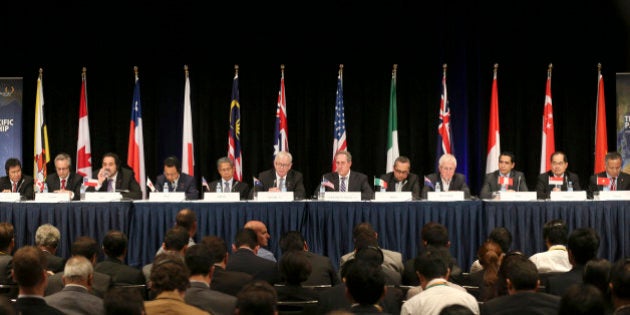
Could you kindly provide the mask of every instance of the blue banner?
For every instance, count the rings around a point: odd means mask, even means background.
[[[24,164],[22,160],[22,123],[23,101],[23,77],[0,77],[0,162],[3,167],[8,158],[14,157],[19,159]],[[5,175],[3,170],[0,174]]]

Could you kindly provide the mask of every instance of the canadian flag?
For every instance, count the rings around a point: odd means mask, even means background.
[[[86,79],[86,69],[84,66],[82,74],[82,80],[80,96],[79,122],[76,161],[76,173],[87,178],[92,178],[91,150],[88,114],[87,102]]]

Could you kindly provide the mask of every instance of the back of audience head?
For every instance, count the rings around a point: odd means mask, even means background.
[[[245,285],[237,295],[237,301],[235,314],[240,315],[272,315],[277,314],[277,295],[276,291],[268,282],[261,280],[256,280]]]
[[[347,294],[353,301],[362,305],[375,305],[383,297],[386,291],[385,286],[385,276],[379,264],[379,266],[359,260],[350,266],[345,277],[346,281],[345,280]]]
[[[585,265],[590,260],[596,257],[600,242],[599,236],[595,230],[591,228],[579,228],[572,231],[568,240],[568,248],[570,261],[575,265]]]
[[[14,227],[11,223],[7,222],[0,222],[0,251],[8,252],[8,251],[14,242]]]
[[[59,229],[52,225],[47,223],[39,226],[36,231],[35,240],[36,245],[51,249],[57,249],[60,239],[60,233]]]
[[[490,286],[495,284],[497,280],[498,274],[498,269],[499,269],[503,253],[501,247],[496,243],[492,241],[488,240],[480,247],[477,253],[479,260],[480,264],[484,267],[484,274],[483,279],[485,284]]]
[[[126,235],[122,232],[117,230],[109,230],[103,239],[103,250],[106,255],[110,257],[117,258],[125,255],[127,248],[128,244],[128,240]]]
[[[503,253],[507,253],[512,243],[512,234],[507,228],[503,227],[495,227],[491,232],[488,237],[488,239],[493,241],[500,246]]]
[[[190,233],[189,235],[196,233],[196,228],[197,218],[195,212],[188,208],[184,208],[177,213],[176,218],[176,225],[183,228]]]
[[[64,270],[63,278],[65,283],[70,283],[91,284],[93,276],[94,271],[93,266],[91,261],[86,258],[82,256],[73,256],[68,259],[65,265]]]
[[[202,244],[196,244],[188,248],[185,255],[185,262],[190,272],[190,276],[197,275],[201,275],[206,276],[211,273],[214,262],[213,258],[209,249],[205,244],[201,243]]]
[[[285,280],[287,285],[291,285],[298,286],[309,278],[312,271],[312,266],[304,251],[290,251],[283,254],[279,262],[279,270],[283,279]]]
[[[354,257],[355,260],[375,266],[379,266],[379,267],[383,264],[384,260],[384,255],[381,249],[371,244],[368,243],[359,247],[358,247]]]
[[[245,246],[253,250],[257,250],[258,246],[258,240],[257,235],[255,231],[249,228],[240,228],[235,237],[235,241],[234,244],[237,249],[243,246]]]
[[[368,222],[362,222],[354,226],[352,234],[353,235],[353,239],[356,239],[360,234],[365,233],[371,234],[375,236],[376,238],[377,234],[376,231],[372,225]]]
[[[532,291],[537,290],[539,283],[537,267],[532,261],[523,256],[513,256],[515,257],[508,262],[505,268],[505,276],[507,283],[509,293],[512,294],[519,291]]]
[[[299,251],[303,251],[305,248],[305,241],[303,237],[300,232],[296,231],[289,231],[282,234],[279,240],[279,246],[283,254],[293,250]]]
[[[187,246],[189,242],[189,237],[188,233],[184,228],[177,226],[169,229],[166,233],[164,239],[164,249],[167,250],[177,252],[182,252]]]
[[[120,287],[113,287],[106,292],[103,301],[105,312],[106,315],[140,315],[144,314],[144,300],[141,294],[138,290]]]
[[[612,267],[610,275],[610,284],[609,284],[611,295],[616,308],[617,307],[630,304],[630,258],[627,258],[616,261]]]
[[[450,271],[450,256],[446,249],[435,249],[426,251],[420,254],[415,258],[414,265],[415,269],[421,280],[421,285],[424,287],[430,281],[437,278],[441,278],[448,279]]]
[[[474,315],[473,311],[471,310],[467,307],[463,305],[459,304],[453,304],[442,308],[442,309],[439,313],[439,315]]]
[[[594,258],[586,263],[583,274],[583,283],[594,285],[596,287],[603,293],[606,295],[609,291],[609,283],[610,273],[612,268],[612,264],[608,260],[601,258]]]
[[[568,234],[569,234],[567,225],[563,220],[559,219],[555,219],[549,221],[544,224],[543,229],[543,240],[550,245],[562,245],[567,244]]]
[[[498,279],[496,285],[498,295],[508,295],[507,283],[506,285],[507,273],[508,267],[513,263],[518,260],[529,259],[521,252],[516,250],[512,250],[505,254],[502,259],[498,272]]]
[[[446,247],[450,246],[448,230],[445,226],[439,223],[435,222],[429,222],[423,226],[421,233],[423,243],[425,247]]]
[[[561,315],[587,315],[606,314],[606,302],[603,295],[599,289],[592,285],[583,283],[581,284],[575,284],[568,288],[568,289],[561,299],[558,314]]]
[[[74,256],[78,255],[87,258],[95,265],[98,253],[98,245],[95,239],[87,236],[80,236],[72,243],[71,248],[71,254]]]
[[[38,248],[34,246],[23,246],[14,253],[12,262],[13,264],[13,278],[22,289],[22,287],[29,288],[34,287],[42,282],[46,276],[47,258],[43,252]]]
[[[220,263],[224,261],[227,255],[227,251],[228,249],[225,240],[220,237],[216,236],[206,236],[202,238],[201,244],[206,245],[210,253],[213,260],[213,264]]]
[[[156,256],[151,269],[150,280],[152,284],[151,286],[151,290],[155,291],[156,295],[166,291],[174,291],[185,292],[189,285],[189,271],[181,257],[175,254],[166,252],[168,253],[162,253]]]

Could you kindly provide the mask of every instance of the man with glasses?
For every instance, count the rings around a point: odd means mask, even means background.
[[[279,192],[280,191],[293,191],[295,200],[300,200],[305,198],[305,190],[303,182],[303,176],[300,172],[291,169],[292,165],[292,156],[289,152],[281,151],[276,154],[274,161],[274,168],[261,172],[258,178],[261,182],[262,186],[261,191]],[[253,188],[251,194],[253,194]]]
[[[577,191],[581,190],[578,175],[572,172],[567,171],[568,163],[567,158],[565,153],[561,151],[557,151],[552,154],[550,159],[551,165],[551,170],[539,175],[536,187],[537,199],[546,199],[550,198],[551,191],[568,191],[569,184],[571,185],[572,189]]]
[[[46,179],[46,183],[50,192],[63,193],[69,193],[72,200],[80,200],[80,191],[83,178],[84,177],[71,171],[71,157],[66,153],[60,153],[55,157],[54,162],[56,173],[48,175]]]
[[[394,162],[393,171],[381,176],[381,179],[387,183],[387,187],[386,191],[408,191],[412,192],[412,198],[416,200],[420,199],[420,183],[418,175],[410,172],[411,165],[408,157],[404,156],[399,156]]]
[[[422,198],[426,199],[429,191],[463,191],[465,199],[470,199],[470,190],[466,182],[466,177],[464,174],[456,172],[457,165],[457,161],[454,155],[448,153],[441,156],[438,162],[438,173],[434,173],[430,174],[425,177],[425,184],[422,190]],[[439,189],[435,188],[439,187]]]
[[[217,170],[220,176],[221,177],[217,180],[210,182],[208,189],[212,192],[218,190],[222,192],[239,192],[241,200],[246,200],[250,189],[247,183],[239,181],[234,178],[234,162],[227,157],[222,157],[217,160]],[[217,189],[217,183],[219,188],[221,189]]]

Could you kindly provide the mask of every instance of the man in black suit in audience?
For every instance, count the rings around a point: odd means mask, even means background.
[[[337,285],[340,281],[338,276],[335,271],[331,261],[328,257],[313,253],[309,251],[308,245],[302,236],[298,231],[288,231],[282,235],[279,241],[279,245],[283,255],[290,251],[303,251],[311,264],[312,270],[307,280],[302,283],[302,285],[308,285],[312,286],[317,285]]]
[[[502,186],[505,186],[505,191],[528,191],[528,190],[524,175],[521,171],[514,170],[515,164],[515,157],[513,153],[505,151],[500,154],[498,164],[499,169],[491,173],[486,174],[483,186],[480,193],[480,197],[483,199],[491,199],[495,197],[494,193],[502,190]]]
[[[258,238],[254,230],[247,228],[242,228],[237,232],[234,243],[232,247],[233,252],[228,261],[226,267],[226,271],[238,271],[247,273],[252,275],[255,280],[264,280],[273,285],[279,282],[280,278],[277,263],[261,257],[256,254],[259,248]]]
[[[217,160],[217,170],[221,178],[217,180],[210,182],[208,188],[211,193],[216,191],[217,183],[221,187],[220,192],[239,192],[241,200],[247,200],[249,192],[249,188],[248,184],[234,179],[234,164],[232,160],[227,157],[222,157]]]
[[[608,152],[605,157],[605,171],[592,175],[589,180],[589,198],[593,198],[595,192],[604,190],[608,191],[615,190],[630,190],[630,174],[622,172],[623,160],[621,154],[616,151]]]
[[[68,260],[64,269],[64,288],[60,291],[54,294],[46,296],[45,299],[48,304],[58,309],[67,314],[87,314],[91,315],[104,314],[103,299],[89,293],[93,280],[93,265],[89,260],[81,256],[73,256]]]
[[[630,259],[626,258],[621,258],[613,266],[610,273],[610,281],[609,285],[610,289],[610,294],[612,298],[613,306],[615,310],[614,314],[619,315],[630,315]]]
[[[409,159],[405,156],[399,156],[394,162],[393,171],[381,176],[381,179],[387,183],[387,187],[386,191],[408,191],[412,193],[413,200],[417,200],[420,199],[420,180],[418,175],[410,172],[411,164]]]
[[[40,226],[36,229],[35,242],[37,247],[44,252],[47,257],[48,264],[47,269],[52,274],[63,271],[66,260],[63,258],[55,255],[60,241],[60,231],[54,226],[48,223]]]
[[[274,168],[261,172],[258,178],[261,181],[262,185],[261,191],[281,191],[283,183],[286,187],[286,191],[294,191],[294,199],[298,200],[305,199],[306,196],[303,181],[303,177],[302,173],[292,169],[292,156],[289,152],[281,151],[276,154],[274,161]]]
[[[14,285],[15,283],[11,275],[13,264],[13,258],[12,254],[15,247],[15,238],[14,226],[8,222],[0,222],[0,284]],[[10,298],[15,298],[18,293],[16,289],[12,288],[10,289],[3,289],[0,293],[0,297],[3,296]]]
[[[34,246],[24,246],[16,251],[13,261],[13,270],[12,274],[19,287],[19,294],[14,306],[16,314],[38,314],[63,315],[63,313],[47,304],[44,298],[44,293],[47,283],[47,272],[46,268],[47,262],[46,257],[42,251]]]
[[[0,177],[0,191],[5,192],[19,192],[22,198],[28,200],[34,200],[34,179],[30,176],[22,173],[22,166],[20,160],[16,158],[9,158],[5,163],[5,168],[7,176]]]
[[[253,281],[253,276],[247,273],[235,271],[226,271],[225,269],[229,256],[226,243],[222,238],[215,236],[207,236],[202,239],[201,243],[207,246],[213,258],[214,270],[212,277],[211,286],[212,289],[234,296],[249,282]]]
[[[96,174],[98,182],[97,187],[88,187],[87,190],[90,191],[110,192],[121,191],[122,198],[138,200],[142,198],[142,192],[140,187],[135,178],[133,170],[127,168],[123,168],[121,161],[117,154],[109,152],[103,155],[102,162],[102,167]]]
[[[431,185],[425,183],[422,190],[422,198],[426,199],[429,191],[435,191],[436,183],[440,182],[440,191],[463,191],[465,200],[470,198],[470,190],[466,182],[466,178],[464,174],[456,173],[457,161],[454,155],[448,153],[441,156],[438,162],[438,173],[433,173],[426,176],[426,178],[430,181]]]
[[[71,157],[66,153],[60,153],[55,157],[54,162],[56,173],[47,175],[46,182],[49,192],[70,193],[70,200],[80,200],[81,187],[83,180],[83,176],[71,171],[72,164],[71,163]]]
[[[573,190],[581,190],[581,188],[578,175],[572,172],[567,171],[568,163],[567,158],[565,153],[561,151],[556,151],[550,156],[551,170],[539,175],[536,187],[537,199],[549,199],[552,191],[568,191],[567,186],[570,181],[573,186]]]
[[[165,182],[169,188],[169,191],[184,192],[187,200],[195,200],[199,199],[199,191],[197,187],[197,183],[195,177],[181,172],[181,164],[178,158],[171,156],[164,159],[163,173],[157,176],[155,185],[157,190],[163,192]]]
[[[117,230],[109,230],[103,239],[102,243],[102,247],[106,257],[103,261],[96,264],[94,270],[108,275],[111,277],[113,285],[140,285],[145,284],[146,280],[141,270],[130,266],[124,263],[125,257],[127,253],[128,240],[126,235],[122,232]]]
[[[335,161],[336,171],[324,174],[323,178],[332,184],[334,188],[326,186],[326,191],[354,192],[355,191],[361,192],[361,200],[371,200],[374,196],[374,192],[369,183],[368,178],[365,174],[355,171],[351,171],[352,161],[352,155],[347,151],[338,151],[335,155],[334,159]]]

